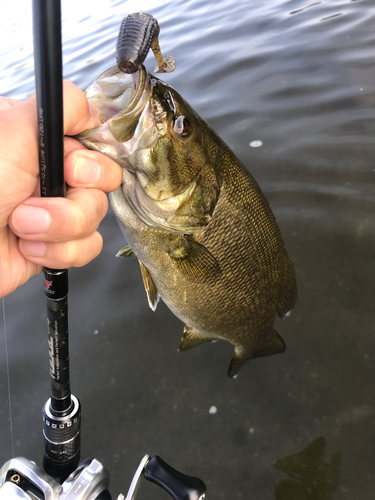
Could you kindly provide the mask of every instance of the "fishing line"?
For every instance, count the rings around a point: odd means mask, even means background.
[[[5,300],[4,295],[2,298],[3,323],[4,332],[5,348],[6,367],[7,377],[8,399],[9,410],[10,428],[11,439],[12,453],[12,459],[15,455],[14,448],[14,440],[13,421],[12,414],[11,395],[10,372],[9,360],[8,349],[8,343],[6,323],[5,304]],[[0,272],[0,283],[2,295],[3,295],[3,284],[2,277],[2,272]],[[1,255],[0,257],[0,268],[2,271]]]
[[[13,421],[12,414],[11,395],[10,374],[9,361],[8,350],[7,331],[6,327],[5,308],[5,300],[3,296],[2,300],[3,308],[3,318],[4,328],[5,346],[6,366],[7,374],[8,396],[9,411],[10,425],[11,442],[12,448],[12,457],[14,458],[15,455],[14,450],[14,442]]]

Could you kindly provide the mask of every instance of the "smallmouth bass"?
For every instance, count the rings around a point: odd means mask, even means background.
[[[282,318],[288,316],[296,300],[297,291],[294,269],[285,249],[276,221],[268,203],[255,180],[226,144],[172,87],[153,76],[142,66],[134,74],[124,74],[116,66],[105,72],[85,91],[88,100],[97,106],[102,114],[102,125],[75,137],[86,147],[100,151],[118,162],[123,170],[122,186],[110,196],[110,202],[129,245],[118,253],[123,256],[134,256],[138,258],[150,307],[155,311],[159,296],[185,325],[179,350],[183,351],[203,343],[223,339],[233,343],[235,350],[227,375],[233,377],[248,359],[284,352],[285,342],[273,328],[276,313]]]

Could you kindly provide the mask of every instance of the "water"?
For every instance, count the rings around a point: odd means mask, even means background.
[[[374,371],[375,343],[374,301],[375,125],[375,7],[372,1],[237,1],[111,2],[63,1],[64,76],[84,88],[102,71],[114,64],[114,45],[121,18],[141,8],[157,17],[161,26],[161,48],[176,57],[177,71],[163,78],[176,88],[227,142],[258,180],[274,211],[298,277],[299,299],[291,317],[274,325],[288,345],[285,354],[249,362],[235,381],[225,378],[233,347],[224,342],[201,346],[181,355],[176,353],[183,327],[161,302],[155,314],[149,310],[137,262],[113,258],[124,242],[111,212],[100,227],[106,243],[101,256],[85,268],[70,271],[70,312],[72,388],[83,404],[83,457],[95,456],[110,470],[113,496],[125,491],[143,453],[158,454],[185,473],[197,475],[206,481],[211,499],[305,500],[372,499],[375,482],[374,450],[375,442]],[[42,453],[40,410],[48,394],[47,355],[41,277],[36,277],[6,299],[16,454],[40,461]],[[33,92],[33,71],[30,4],[25,0],[1,6],[0,94],[22,99]],[[11,458],[3,338],[0,334],[0,464]],[[144,482],[138,498],[169,499],[165,493]],[[151,71],[155,64],[150,56],[145,63]],[[248,146],[254,140],[263,144],[256,148]]]

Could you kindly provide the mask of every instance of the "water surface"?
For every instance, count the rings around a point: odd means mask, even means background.
[[[214,1],[125,2],[105,0],[99,3],[63,0],[64,76],[84,88],[101,72],[114,64],[114,45],[122,17],[141,8],[159,19],[162,49],[176,58],[177,71],[163,78],[177,89],[226,141],[259,182],[272,207],[297,274],[300,295],[292,316],[286,321],[277,320],[275,326],[288,345],[285,354],[249,362],[235,381],[225,378],[233,347],[224,342],[201,346],[181,355],[176,352],[183,326],[162,303],[154,314],[148,308],[137,262],[113,257],[125,243],[111,212],[100,227],[106,243],[102,254],[91,265],[70,271],[70,316],[72,389],[83,402],[83,457],[98,457],[110,471],[112,496],[125,493],[137,464],[145,453],[158,454],[184,472],[200,476],[208,484],[210,499],[305,500],[372,499],[375,486],[375,425],[374,390],[375,324],[374,320],[375,276],[374,250],[375,178],[375,7],[372,1],[326,0]],[[5,299],[11,375],[15,453],[40,462],[42,451],[40,410],[48,394],[47,356],[44,299],[40,275]],[[30,2],[24,0],[1,6],[0,94],[22,99],[33,93],[33,71]],[[12,450],[9,436],[4,336],[0,333],[0,464],[11,458]],[[152,485],[144,484],[138,498],[170,498]],[[152,71],[155,62],[149,56],[145,65]],[[251,141],[262,141],[262,147],[250,148]]]

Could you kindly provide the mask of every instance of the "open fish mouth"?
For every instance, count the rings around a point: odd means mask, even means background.
[[[137,72],[132,74],[123,73],[116,67],[111,68],[100,75],[85,91],[86,96],[90,102],[100,110],[99,118],[103,124],[93,129],[84,131],[77,137],[80,142],[90,149],[98,150],[112,158],[126,168],[130,166],[126,163],[122,164],[121,159],[127,157],[136,148],[140,148],[139,133],[137,142],[134,137],[135,130],[140,126],[144,127],[144,122],[141,118],[143,113],[149,102],[152,91],[149,74],[142,65]]]
[[[112,67],[101,74],[85,91],[87,99],[101,110],[103,122],[113,118],[119,114],[126,114],[135,108],[142,96],[145,84],[146,76],[146,71],[142,65],[138,72],[129,74],[119,71],[117,67]]]

